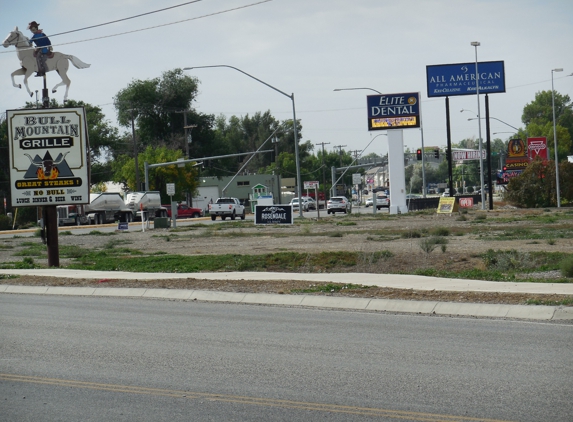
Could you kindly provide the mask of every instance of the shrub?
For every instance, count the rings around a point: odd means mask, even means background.
[[[0,215],[0,230],[8,230],[12,228],[12,224],[11,220],[7,215],[1,214]]]
[[[569,257],[563,260],[560,264],[561,274],[565,277],[569,277],[569,278],[573,277],[573,256],[569,256]]]
[[[442,227],[438,227],[433,230],[432,229],[432,234],[436,236],[448,236],[450,235],[450,231],[448,228]]]
[[[423,251],[428,254],[432,252],[438,245],[446,245],[448,242],[448,240],[442,237],[438,236],[432,236],[430,237],[424,238],[420,240],[420,246]]]
[[[409,239],[410,238],[421,238],[422,236],[421,232],[416,230],[413,230],[409,231],[402,233],[401,237]]]

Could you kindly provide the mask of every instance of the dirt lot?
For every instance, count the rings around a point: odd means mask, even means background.
[[[364,259],[358,268],[352,269],[357,273],[410,273],[417,269],[429,268],[455,270],[483,268],[485,264],[479,254],[489,250],[514,250],[525,253],[535,251],[557,251],[573,253],[573,209],[519,210],[512,208],[499,208],[492,211],[471,210],[466,214],[445,215],[414,213],[396,216],[352,215],[298,221],[292,226],[256,226],[249,222],[226,222],[214,225],[204,221],[194,220],[192,225],[186,227],[179,225],[178,229],[155,229],[143,233],[138,231],[119,233],[115,236],[73,235],[59,235],[59,245],[72,245],[83,248],[105,248],[112,238],[122,246],[150,253],[161,252],[184,255],[224,254],[228,253],[250,255],[285,251],[304,252],[353,251],[361,252]],[[89,280],[55,279],[47,277],[21,277],[16,279],[4,280],[4,284],[58,285],[122,287],[173,288],[288,294],[311,287],[308,282],[294,280],[266,282],[257,281],[176,279],[172,280]],[[428,292],[371,287],[360,289],[351,289],[315,294],[323,294],[415,300],[436,300],[462,302],[519,304],[531,299],[559,301],[565,298],[552,295],[533,295],[498,293],[463,293],[432,291]],[[447,243],[428,253],[421,247],[421,241],[440,231],[447,232]],[[11,249],[0,249],[0,262],[21,260],[12,254],[20,248],[19,244],[30,239],[10,239]],[[560,279],[560,272],[553,271],[534,274],[540,281]],[[381,260],[369,259],[381,251],[392,257]],[[300,272],[315,272],[314,268],[306,267]]]

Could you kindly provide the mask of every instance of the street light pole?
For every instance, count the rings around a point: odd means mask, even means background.
[[[554,143],[555,169],[556,185],[556,189],[557,207],[560,208],[560,194],[559,173],[557,139],[556,126],[555,105],[554,76],[554,72],[562,72],[564,68],[557,68],[551,70],[552,94],[552,101],[553,121]]]
[[[480,46],[480,42],[475,41],[470,43],[475,49],[475,77],[476,91],[478,111],[478,132],[479,140],[478,138],[479,151],[480,173],[481,192],[481,196],[482,210],[485,210],[485,194],[484,183],[483,166],[482,145],[481,122],[481,109],[480,105],[479,92],[479,79],[478,64],[477,47]],[[491,185],[490,188],[489,186],[491,196]]]
[[[301,175],[298,140],[296,115],[294,93],[290,95],[267,83],[249,74],[238,68],[228,65],[212,65],[208,66],[196,66],[183,68],[183,70],[188,70],[204,68],[213,68],[220,67],[231,68],[253,79],[291,99],[293,111],[293,123],[295,155],[297,186],[297,194],[298,198],[302,198],[302,188]],[[299,207],[299,216],[303,218],[302,207]]]

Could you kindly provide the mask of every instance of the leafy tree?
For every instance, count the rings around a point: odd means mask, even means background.
[[[162,197],[165,202],[168,198],[165,192],[166,183],[175,183],[178,194],[174,198],[174,200],[181,200],[185,199],[184,193],[194,193],[198,187],[197,176],[198,170],[190,164],[186,164],[182,167],[175,165],[154,168],[149,171],[149,189],[162,192]],[[143,153],[138,154],[138,163],[140,176],[144,174],[144,163],[153,164],[163,163],[175,161],[180,158],[184,158],[182,152],[178,150],[173,150],[166,147],[147,147]],[[126,188],[133,191],[137,190],[135,186],[135,160],[127,155],[122,155],[112,163],[113,175],[113,181],[124,184]]]
[[[114,98],[114,102],[118,115],[118,121],[121,126],[131,128],[132,118],[137,129],[138,142],[142,147],[164,145],[172,146],[177,145],[185,152],[187,142],[184,138],[184,110],[190,110],[187,114],[187,125],[198,124],[201,119],[199,114],[190,109],[192,101],[196,98],[198,91],[198,79],[185,75],[182,69],[175,69],[163,73],[161,77],[148,80],[135,80],[130,83],[127,88],[121,90]]]
[[[553,117],[552,91],[542,91],[535,94],[535,100],[525,106],[523,110],[522,121],[527,127],[529,136],[546,136],[549,143],[550,135],[553,141],[552,133]],[[563,155],[573,154],[573,147],[570,142],[573,137],[573,103],[568,95],[564,95],[554,92],[556,125],[558,130],[558,152],[560,161],[564,159],[562,155],[561,151],[566,151]],[[570,136],[562,135],[559,131],[559,127],[565,128]],[[562,146],[562,142],[567,142],[567,138],[569,141],[567,147]]]
[[[547,158],[554,158],[554,139],[553,122],[547,122],[543,125],[536,123],[530,123],[528,127],[529,137],[546,137],[547,141],[547,145],[551,156]],[[572,148],[572,141],[570,133],[565,127],[558,125],[555,127],[557,134],[558,161],[560,162],[566,160],[568,155],[570,155]]]
[[[524,171],[520,176],[511,179],[507,187],[507,191],[506,198],[517,206],[531,208],[556,206],[556,188],[555,165],[555,161],[543,161],[540,159],[535,159]],[[569,202],[573,201],[573,163],[565,162],[559,164],[560,197],[562,201]]]

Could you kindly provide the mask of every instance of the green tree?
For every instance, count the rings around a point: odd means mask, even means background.
[[[552,133],[553,115],[552,91],[542,91],[535,94],[535,100],[526,105],[523,110],[522,121],[527,127],[529,136],[546,136],[549,144],[550,136],[553,141]],[[558,147],[559,161],[563,160],[565,155],[573,154],[573,147],[570,142],[573,137],[573,104],[569,96],[560,94],[554,91],[555,105],[555,114],[558,133],[557,137],[558,143]],[[558,127],[565,128],[569,136],[563,135],[562,137]],[[562,142],[567,142],[568,139],[568,147],[562,146]],[[566,152],[562,155],[561,150]]]
[[[557,205],[556,198],[556,188],[555,165],[555,161],[547,161],[545,162],[540,159],[535,159],[523,172],[520,176],[511,179],[507,187],[506,198],[516,206],[529,208],[548,207],[553,207]],[[560,199],[564,202],[573,202],[573,163],[565,162],[559,163]]]
[[[548,149],[550,153],[549,159],[554,159],[555,150],[554,149],[554,137],[553,122],[547,122],[543,125],[536,123],[530,123],[528,127],[529,137],[546,137]],[[557,138],[558,158],[559,162],[566,160],[568,155],[570,155],[572,148],[572,141],[570,133],[564,126],[556,125]]]
[[[160,78],[156,78],[149,80],[135,80],[130,83],[127,88],[120,90],[114,99],[114,104],[118,114],[118,121],[121,126],[131,128],[132,118],[137,129],[138,143],[144,148],[148,146],[168,145],[172,147],[176,145],[185,152],[187,139],[184,139],[184,110],[190,110],[187,114],[187,125],[197,124],[200,120],[200,115],[190,108],[197,95],[198,89],[198,79],[185,75],[182,69],[175,69],[163,73]]]
[[[185,164],[182,168],[177,165],[171,165],[163,167],[159,167],[149,170],[149,186],[150,190],[160,191],[164,201],[168,200],[165,190],[166,183],[175,183],[178,194],[172,199],[177,200],[185,200],[184,192],[193,194],[196,191],[198,184],[197,178],[198,170],[190,164]],[[164,146],[155,148],[151,147],[147,147],[143,153],[138,154],[138,163],[140,176],[144,174],[144,163],[153,164],[172,162],[184,157],[180,150],[173,150]],[[133,191],[137,190],[135,187],[135,160],[127,155],[122,155],[112,163],[113,175],[113,181],[121,183],[128,189]]]

